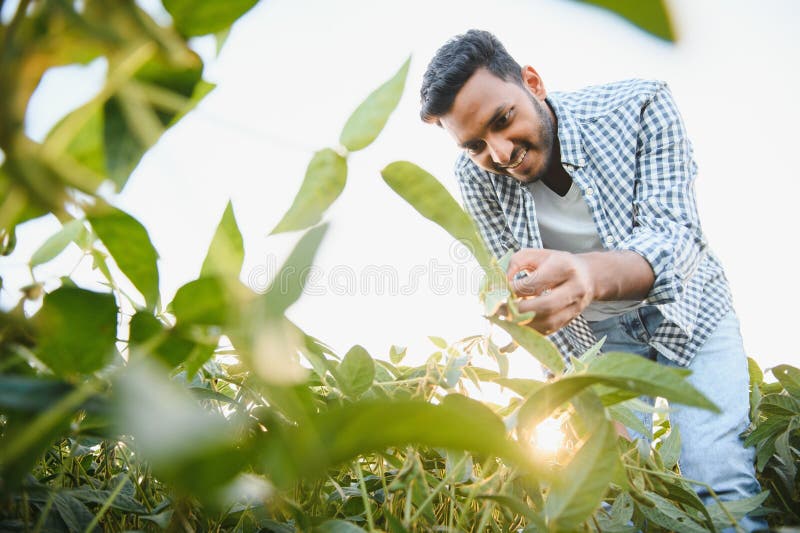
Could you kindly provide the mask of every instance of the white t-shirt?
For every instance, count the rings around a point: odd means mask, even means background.
[[[566,251],[573,253],[582,253],[605,250],[601,241],[590,211],[574,179],[565,197],[560,196],[540,181],[527,185],[533,196],[542,241],[545,248]],[[641,305],[643,301],[633,300],[622,301],[594,301],[581,313],[587,321],[597,321],[623,314]]]

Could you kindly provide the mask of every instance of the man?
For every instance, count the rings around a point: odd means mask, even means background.
[[[549,336],[565,354],[579,355],[606,335],[605,350],[637,353],[664,364],[687,367],[693,371],[689,381],[722,409],[722,414],[674,405],[669,417],[682,436],[681,466],[684,477],[708,483],[722,499],[733,500],[759,493],[753,466],[753,449],[745,449],[739,436],[749,425],[748,370],[730,291],[721,264],[709,248],[699,223],[693,187],[696,171],[691,145],[668,87],[663,82],[632,80],[566,93],[549,94],[533,66],[521,67],[489,32],[472,30],[447,42],[434,56],[424,75],[421,96],[423,121],[443,127],[464,150],[455,167],[465,205],[495,255],[514,249],[508,275],[529,274],[512,282],[516,294],[527,298],[519,303],[520,311],[537,313],[530,326]],[[742,525],[749,529],[766,524],[746,520]],[[698,493],[708,502],[709,494],[701,486]]]

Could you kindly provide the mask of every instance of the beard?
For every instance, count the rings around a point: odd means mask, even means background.
[[[529,184],[538,181],[548,174],[553,166],[555,138],[556,134],[556,127],[549,109],[546,103],[539,100],[531,94],[528,94],[538,119],[539,125],[538,131],[539,137],[538,149],[542,155],[543,164],[535,173],[520,180],[522,183]],[[529,145],[521,148],[531,150],[533,147]]]

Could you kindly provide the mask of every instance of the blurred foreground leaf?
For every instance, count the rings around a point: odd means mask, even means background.
[[[119,376],[115,386],[115,406],[120,432],[133,435],[136,450],[152,464],[154,471],[166,481],[197,496],[207,496],[235,476],[247,461],[246,454],[237,448],[236,428],[219,414],[205,411],[190,393],[167,378],[167,369],[151,361],[143,359],[131,365]]]
[[[244,258],[244,250],[243,239],[236,221],[231,201],[229,201],[215,232],[201,268],[201,276],[208,276],[216,274],[235,278],[239,278]]]
[[[598,423],[595,430],[563,470],[555,477],[546,501],[545,512],[551,531],[577,531],[599,505],[612,477],[613,473],[619,462],[616,446],[616,434],[613,427],[610,423],[604,421]]]
[[[338,197],[345,187],[347,176],[347,160],[332,149],[324,149],[315,153],[309,164],[301,187],[295,198],[291,207],[271,233],[273,234],[304,229],[318,223],[321,219],[324,212]]]
[[[365,101],[355,110],[346,123],[340,137],[340,143],[352,152],[363,149],[372,143],[382,130],[391,114],[397,106],[402,95],[410,63],[410,57],[404,63],[398,72],[389,80],[369,95]]]
[[[328,468],[344,463],[359,455],[379,451],[391,446],[402,446],[411,443],[458,450],[467,450],[506,458],[530,473],[539,473],[539,468],[525,450],[507,437],[502,420],[487,407],[479,402],[457,394],[450,394],[438,405],[417,401],[361,401],[334,407],[316,416],[307,424],[291,427],[274,428],[266,434],[261,445],[265,470],[279,486],[287,486],[300,478],[316,478],[326,475]]]
[[[668,10],[663,0],[578,0],[585,3],[594,5],[608,10],[617,14],[643,30],[655,36],[670,42],[675,41],[675,36]]]
[[[82,220],[71,220],[65,224],[61,229],[46,240],[34,253],[31,258],[30,263],[32,267],[48,262],[57,256],[72,242],[78,239],[82,233],[87,233]]]
[[[163,0],[164,6],[172,17],[176,28],[184,35],[188,37],[204,35],[221,31],[227,29],[239,18],[254,6],[259,0]]]

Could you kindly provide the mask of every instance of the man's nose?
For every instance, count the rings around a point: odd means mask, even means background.
[[[494,163],[505,167],[510,161],[511,155],[513,151],[513,143],[509,140],[498,137],[494,137],[486,140],[487,145],[491,156]]]

